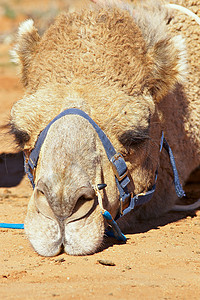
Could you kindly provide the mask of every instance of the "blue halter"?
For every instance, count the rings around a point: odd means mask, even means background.
[[[113,146],[110,141],[105,134],[97,124],[83,111],[79,109],[75,108],[70,108],[62,112],[52,120],[40,134],[36,143],[35,147],[32,151],[27,162],[25,157],[24,159],[25,165],[25,170],[32,185],[34,190],[35,186],[33,174],[38,162],[40,151],[49,129],[54,122],[63,117],[67,115],[78,115],[86,119],[93,127],[96,131],[103,145],[108,158],[112,165],[114,173],[117,186],[119,191],[120,197],[120,211],[119,218],[126,214],[132,210],[136,207],[144,204],[150,201],[155,191],[156,187],[157,176],[157,172],[156,170],[155,182],[151,189],[145,193],[142,193],[137,195],[133,195],[133,193],[129,192],[127,186],[130,182],[128,175],[128,170],[124,159],[121,154],[116,152]],[[160,153],[164,147],[169,155],[170,160],[172,167],[174,178],[175,189],[178,197],[182,198],[185,194],[180,183],[178,174],[174,158],[172,151],[164,137],[163,132],[162,134],[160,146]],[[112,227],[113,233],[108,232],[108,235],[114,235],[118,240],[126,241],[125,236],[121,232],[115,221],[112,218],[109,212],[105,211],[107,212],[102,214],[107,220]],[[128,206],[125,208],[123,207]],[[1,222],[0,225],[1,228]]]

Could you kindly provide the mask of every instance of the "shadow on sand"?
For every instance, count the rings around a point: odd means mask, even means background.
[[[20,183],[24,176],[24,169],[23,154],[24,153],[21,152],[14,154],[6,154],[4,153],[0,155],[0,187],[12,187],[16,186]]]
[[[134,229],[123,232],[125,235],[128,234],[132,234],[145,233],[153,229],[158,229],[159,231],[160,227],[162,227],[168,224],[170,224],[179,221],[179,220],[187,218],[188,216],[192,218],[196,217],[196,215],[195,211],[192,211],[188,212],[170,212],[157,219],[148,220],[140,222],[139,222],[135,225]],[[120,242],[113,238],[107,237],[106,236],[103,247],[100,251],[113,246],[115,244],[123,244],[123,242]]]

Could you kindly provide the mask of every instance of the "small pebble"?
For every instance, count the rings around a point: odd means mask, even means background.
[[[99,262],[99,263],[103,265],[110,266],[115,266],[115,263],[109,260],[106,260],[102,259],[97,261]]]
[[[63,258],[62,258],[55,259],[55,262],[60,262],[60,263],[65,261],[65,259]]]

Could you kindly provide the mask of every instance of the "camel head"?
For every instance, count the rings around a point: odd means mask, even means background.
[[[63,111],[69,108],[79,108],[88,114],[106,134],[116,150],[122,154],[127,162],[130,178],[129,188],[136,194],[148,190],[152,184],[159,161],[159,146],[162,127],[161,123],[163,116],[159,113],[158,104],[182,79],[184,60],[181,38],[170,38],[166,32],[164,17],[160,11],[152,13],[150,18],[146,8],[135,7],[133,12],[131,7],[125,6],[113,7],[86,9],[80,13],[62,14],[41,38],[31,19],[20,25],[17,44],[12,53],[13,59],[21,66],[21,78],[26,91],[24,97],[13,106],[11,113],[11,130],[20,146],[24,151],[27,159],[34,148],[39,135],[52,120]],[[36,167],[33,171],[34,189],[29,203],[25,224],[26,233],[33,247],[40,255],[53,256],[59,253],[63,247],[68,254],[81,255],[93,253],[99,249],[103,242],[104,234],[107,224],[102,215],[95,188],[99,184],[107,184],[106,188],[100,191],[103,207],[115,218],[119,211],[119,195],[113,170],[102,143],[95,129],[86,119],[76,115],[66,115],[54,122],[49,129],[41,147]]]

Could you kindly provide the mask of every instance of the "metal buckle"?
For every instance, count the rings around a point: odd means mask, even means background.
[[[128,170],[126,166],[126,170],[122,175],[119,175],[117,168],[114,163],[120,159],[118,158],[122,158],[125,164],[126,165],[126,164],[122,155],[123,154],[117,153],[111,158],[111,161],[114,174],[118,180],[118,181],[122,181],[128,174]]]
[[[125,198],[123,202],[122,198],[120,198],[120,213],[121,217],[123,215],[123,211],[127,208],[129,207],[131,200],[133,197],[133,193],[131,192],[128,197]]]

